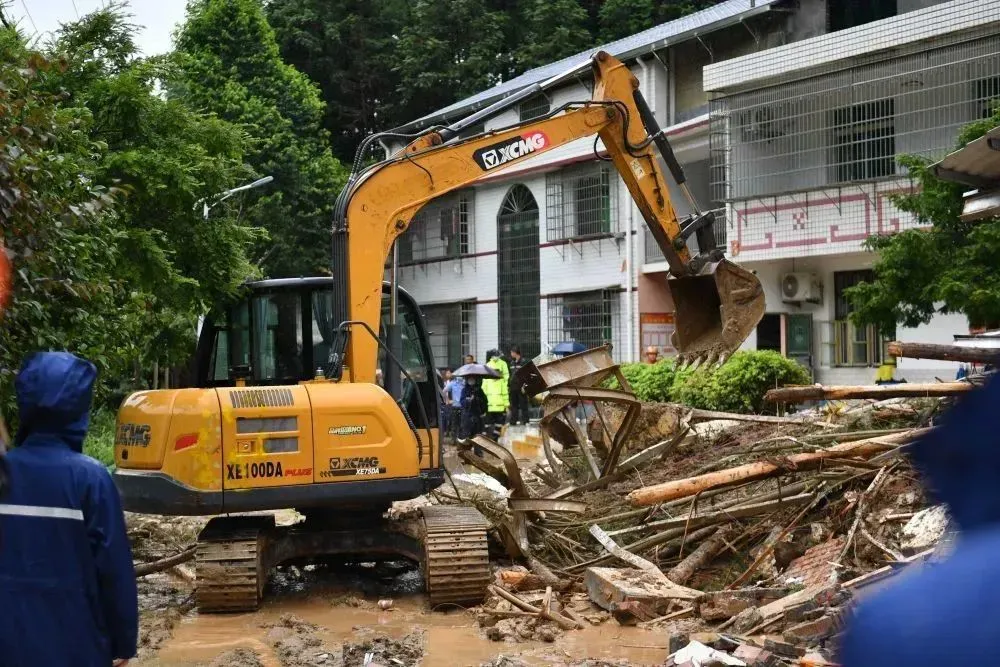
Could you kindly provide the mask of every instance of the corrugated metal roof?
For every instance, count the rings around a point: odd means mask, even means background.
[[[1000,184],[1000,126],[989,131],[986,135],[970,143],[963,148],[950,154],[932,166],[935,174],[941,179],[960,183],[978,188],[995,187]]]
[[[405,132],[437,123],[443,120],[454,121],[495,101],[531,85],[543,82],[572,68],[574,63],[579,63],[582,70],[588,65],[590,56],[598,50],[603,50],[623,60],[684,40],[698,34],[703,34],[736,23],[752,15],[769,11],[772,5],[784,0],[726,0],[717,5],[670,22],[664,23],[621,39],[528,71],[510,80],[471,96],[405,125],[395,130]]]

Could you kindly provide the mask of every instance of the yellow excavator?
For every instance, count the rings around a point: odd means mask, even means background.
[[[602,51],[593,57],[593,98],[565,105],[534,121],[466,137],[470,128],[541,90],[537,85],[449,126],[433,128],[384,161],[354,172],[336,203],[331,277],[260,281],[249,285],[244,297],[204,319],[198,340],[195,387],[137,392],[126,399],[120,409],[115,442],[116,479],[126,510],[169,515],[214,515],[199,536],[196,559],[197,603],[202,611],[236,611],[257,609],[269,570],[275,565],[341,556],[368,562],[407,559],[421,565],[431,603],[480,601],[490,577],[485,520],[472,507],[425,507],[418,523],[404,527],[385,518],[390,502],[415,498],[443,484],[445,474],[437,426],[440,386],[419,307],[396,282],[394,243],[425,203],[512,165],[583,137],[598,135],[667,260],[676,314],[675,347],[687,363],[720,362],[740,345],[764,314],[763,288],[753,274],[725,260],[713,242],[712,215],[693,206],[694,214],[682,222],[674,212],[656,149],[689,199],[683,173],[628,67]],[[260,511],[297,508],[306,521],[277,527],[273,515]],[[692,256],[686,243],[693,235],[700,251]],[[391,255],[390,281],[382,280]]]

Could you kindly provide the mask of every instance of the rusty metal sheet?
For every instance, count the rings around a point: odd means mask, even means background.
[[[606,345],[537,365],[532,362],[523,367],[518,373],[517,377],[524,382],[529,395],[535,395],[569,383],[582,387],[593,386],[615,371],[617,367],[612,358],[610,346]]]
[[[538,498],[539,499],[517,499],[511,498],[508,502],[510,509],[515,512],[561,512],[582,513],[587,510],[587,505],[585,502]]]

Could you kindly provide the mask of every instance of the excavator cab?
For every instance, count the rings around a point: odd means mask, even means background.
[[[315,380],[326,376],[337,322],[333,321],[332,298],[333,279],[328,277],[261,280],[247,284],[238,299],[211,312],[202,322],[195,359],[195,386],[202,388],[245,386],[279,386]],[[437,428],[439,379],[437,375],[422,312],[413,297],[399,287],[398,314],[402,337],[402,403],[418,428]],[[384,343],[389,317],[389,286],[387,282],[383,287],[383,301],[380,335]],[[380,346],[379,364],[383,377],[388,371],[387,354]],[[420,408],[417,392],[423,400],[426,419]]]

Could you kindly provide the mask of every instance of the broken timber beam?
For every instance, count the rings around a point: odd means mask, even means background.
[[[897,341],[888,344],[888,354],[892,356],[919,359],[930,359],[959,362],[974,363],[996,363],[1000,357],[1000,349],[976,348],[953,345],[902,342]]]
[[[902,397],[938,397],[951,396],[968,392],[975,388],[972,384],[964,382],[941,382],[916,384],[904,383],[889,385],[827,386],[818,385],[787,387],[769,390],[765,395],[765,401],[777,403],[794,403],[821,400],[873,399],[882,399]]]
[[[767,461],[761,461],[725,470],[640,488],[629,493],[627,497],[633,506],[649,506],[675,499],[689,497],[709,489],[747,481],[762,479],[781,474],[788,469],[800,471],[819,467],[824,461],[842,458],[859,458],[866,459],[912,441],[931,429],[912,429],[903,433],[841,444],[822,451],[791,455],[786,458],[783,465]]]

